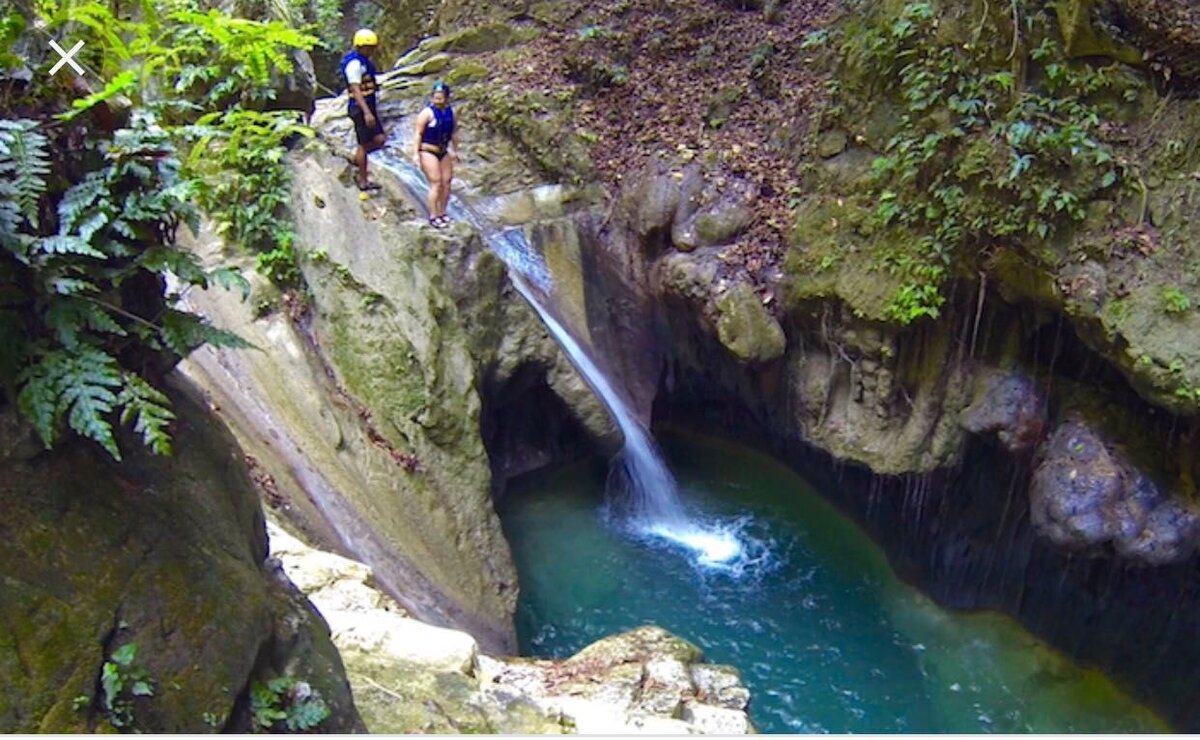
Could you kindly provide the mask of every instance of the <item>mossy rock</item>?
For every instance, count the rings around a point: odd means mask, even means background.
[[[816,149],[817,155],[823,159],[830,159],[842,153],[846,148],[848,141],[848,137],[845,131],[838,129],[830,129],[822,132],[817,139]]]
[[[484,24],[500,23],[513,19],[526,13],[529,7],[529,0],[442,0],[439,5],[435,19],[435,24],[440,33],[446,34]]]
[[[447,54],[439,53],[428,57],[417,59],[402,66],[397,66],[394,74],[412,77],[418,77],[440,73],[451,66],[452,58]]]
[[[570,667],[585,664],[599,669],[624,664],[646,661],[652,657],[671,658],[686,664],[699,662],[704,657],[701,649],[692,643],[657,626],[646,626],[606,638],[591,644],[564,662],[564,667]]]
[[[386,60],[395,59],[430,33],[434,13],[440,4],[440,0],[390,0],[387,6],[387,12],[381,13],[374,27],[378,34],[381,42],[377,59]]]
[[[777,359],[782,356],[786,348],[786,338],[782,329],[766,309],[748,284],[738,282],[727,292],[716,299],[716,326],[719,340],[739,361],[747,363],[762,363]]]
[[[488,76],[488,68],[479,62],[471,61],[466,61],[456,65],[445,75],[444,79],[452,88],[468,83],[484,79]]]
[[[273,671],[272,658],[292,668],[321,682],[338,714],[330,720],[335,731],[353,730],[358,722],[344,677],[320,615],[300,613],[263,569],[267,542],[260,504],[232,437],[198,400],[173,391],[175,452],[169,459],[150,455],[131,434],[121,434],[125,460],[117,465],[93,444],[70,439],[44,455],[0,459],[0,503],[5,513],[0,522],[0,670],[9,680],[0,697],[0,732],[74,732],[111,729],[96,697],[102,666],[119,646],[137,645],[133,666],[144,669],[154,684],[154,696],[131,698],[134,729],[152,732],[208,732],[225,724],[252,677]],[[298,619],[295,634],[307,633],[308,654],[299,656],[277,632],[277,621],[289,614]],[[306,619],[320,625],[314,633],[298,623]]]
[[[527,156],[540,174],[556,182],[582,183],[590,179],[593,171],[590,150],[576,135],[573,110],[569,102],[548,99],[544,96],[518,92],[506,87],[488,88],[480,99],[479,116],[490,128],[506,137],[521,152]]]
[[[562,734],[564,729],[557,719],[546,715],[522,697],[481,692],[478,679],[457,672],[433,671],[422,664],[380,660],[372,656],[350,651],[345,656],[351,678],[359,689],[357,695],[367,727],[374,733],[399,734]]]
[[[705,209],[694,216],[694,230],[698,246],[714,246],[728,243],[748,226],[753,218],[753,212],[746,206],[739,203],[721,202]]]
[[[1065,44],[1065,52],[1072,57],[1104,57],[1130,64],[1139,64],[1143,59],[1143,55],[1138,49],[1105,32],[1105,28],[1093,22],[1092,14],[1097,5],[1096,0],[1058,0],[1054,6]]]
[[[786,293],[789,310],[810,302],[835,298],[848,305],[858,318],[890,323],[888,308],[905,281],[885,267],[886,255],[907,249],[912,236],[899,229],[874,232],[870,224],[873,209],[865,196],[834,196],[814,195],[804,199],[796,208],[790,241],[792,246],[785,258]]]
[[[523,28],[507,23],[490,23],[461,30],[446,37],[442,47],[445,51],[470,54],[494,51],[527,42],[538,36],[538,30],[531,28]]]

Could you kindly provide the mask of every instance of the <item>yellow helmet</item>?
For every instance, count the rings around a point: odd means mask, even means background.
[[[355,32],[353,39],[353,45],[357,47],[366,46],[374,46],[378,45],[378,39],[376,34],[373,30],[364,28]]]

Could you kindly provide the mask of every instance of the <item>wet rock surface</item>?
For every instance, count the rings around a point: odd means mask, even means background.
[[[981,389],[977,398],[963,412],[962,423],[965,429],[976,434],[993,434],[1009,452],[1018,455],[1026,455],[1032,452],[1041,441],[1045,431],[1044,409],[1046,400],[1032,379],[1021,373],[987,373],[978,382]]]
[[[1108,447],[1102,437],[1084,423],[1075,421],[1062,424],[1050,437],[1041,453],[1042,461],[1034,472],[1030,488],[1031,516],[1034,527],[1053,542],[1074,549],[1094,548],[1111,543],[1118,553],[1134,562],[1149,565],[1162,565],[1183,562],[1193,554],[1200,543],[1200,510],[1168,495]]]
[[[409,617],[394,602],[370,588],[370,570],[358,562],[309,548],[277,527],[271,527],[271,553],[325,616],[344,661],[367,727],[377,733],[481,732],[515,734],[616,733],[741,734],[754,731],[746,713],[750,695],[733,667],[705,663],[699,648],[656,627],[644,627],[596,642],[564,661],[492,657],[480,652],[475,641],[466,633],[429,626]]]

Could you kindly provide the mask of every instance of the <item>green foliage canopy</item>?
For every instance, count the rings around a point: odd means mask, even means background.
[[[9,70],[20,63],[13,49],[23,29],[35,24],[49,34],[85,40],[86,56],[79,61],[108,81],[103,89],[75,98],[51,79],[36,75],[28,85],[6,76],[1,94],[10,97],[18,84],[23,118],[0,118],[0,402],[15,402],[49,448],[69,430],[98,443],[117,460],[121,458],[113,424],[130,424],[152,452],[169,454],[172,413],[166,396],[155,387],[164,371],[201,344],[244,348],[245,341],[171,305],[178,293],[192,286],[218,285],[248,291],[248,284],[235,269],[205,269],[192,254],[174,246],[180,224],[196,230],[202,207],[241,244],[259,251],[291,244],[281,212],[288,186],[281,159],[283,137],[304,132],[294,112],[263,112],[279,75],[292,71],[291,50],[311,47],[316,40],[281,23],[234,18],[187,1],[135,4],[119,15],[105,3],[40,0],[33,17],[0,3],[0,65]],[[259,179],[244,182],[243,170]]]

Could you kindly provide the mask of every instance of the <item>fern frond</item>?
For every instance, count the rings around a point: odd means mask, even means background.
[[[86,240],[78,236],[67,234],[60,234],[36,240],[35,245],[35,251],[47,254],[72,254],[104,259],[108,256]]]
[[[59,203],[57,211],[59,217],[60,233],[70,233],[77,230],[80,223],[89,212],[94,213],[93,208],[99,201],[105,201],[110,189],[103,171],[91,172],[85,178],[68,189]],[[86,239],[89,235],[82,235]]]
[[[243,302],[249,298],[251,290],[250,283],[242,274],[238,269],[230,267],[222,267],[210,271],[208,275],[209,279],[212,283],[228,290],[236,289],[240,291],[242,296]]]
[[[111,424],[106,417],[113,411],[118,397],[112,388],[120,388],[120,377],[112,375],[111,370],[115,368],[115,360],[112,368],[91,368],[78,376],[78,382],[63,389],[57,405],[67,413],[68,426],[83,437],[97,441],[116,461],[122,458],[114,437]]]
[[[215,347],[244,348],[253,348],[251,344],[237,334],[211,326],[203,318],[190,313],[168,309],[163,316],[159,336],[165,346],[181,356],[185,356],[201,344],[209,344]]]
[[[126,331],[100,307],[92,303],[74,297],[64,296],[59,299],[50,302],[44,314],[44,323],[61,345],[68,350],[73,350],[80,345],[80,335],[85,331],[89,331],[126,337]]]
[[[0,123],[0,179],[9,180],[12,188],[11,197],[16,204],[20,214],[34,229],[38,228],[38,203],[46,188],[46,177],[51,170],[46,138],[36,130],[37,122],[23,119],[16,120],[2,119]]]
[[[144,268],[153,272],[160,272],[169,271],[186,283],[207,286],[207,275],[201,267],[197,258],[191,253],[183,250],[165,246],[159,246],[148,249],[141,254],[136,262]]]
[[[49,282],[50,288],[55,293],[61,295],[73,295],[81,293],[93,293],[98,291],[97,286],[92,282],[84,279],[64,277],[54,277]]]
[[[155,454],[166,456],[172,454],[171,440],[168,427],[175,416],[169,407],[171,402],[165,395],[136,374],[126,373],[124,377],[125,385],[116,401],[121,408],[121,423],[126,424],[133,420],[135,432],[141,435],[143,443]]]
[[[69,121],[100,103],[135,88],[138,77],[138,71],[130,69],[122,72],[114,78],[101,90],[72,102],[72,110],[58,115],[59,120]]]
[[[117,400],[115,390],[124,386],[122,374],[116,360],[110,355],[96,348],[84,346],[74,351],[56,350],[43,354],[36,363],[22,373],[19,380],[23,385],[18,397],[18,404],[23,413],[32,421],[46,447],[51,447],[57,438],[59,426],[65,416],[69,427],[82,436],[97,442],[116,460],[122,459],[109,422],[105,417],[111,413]]]

